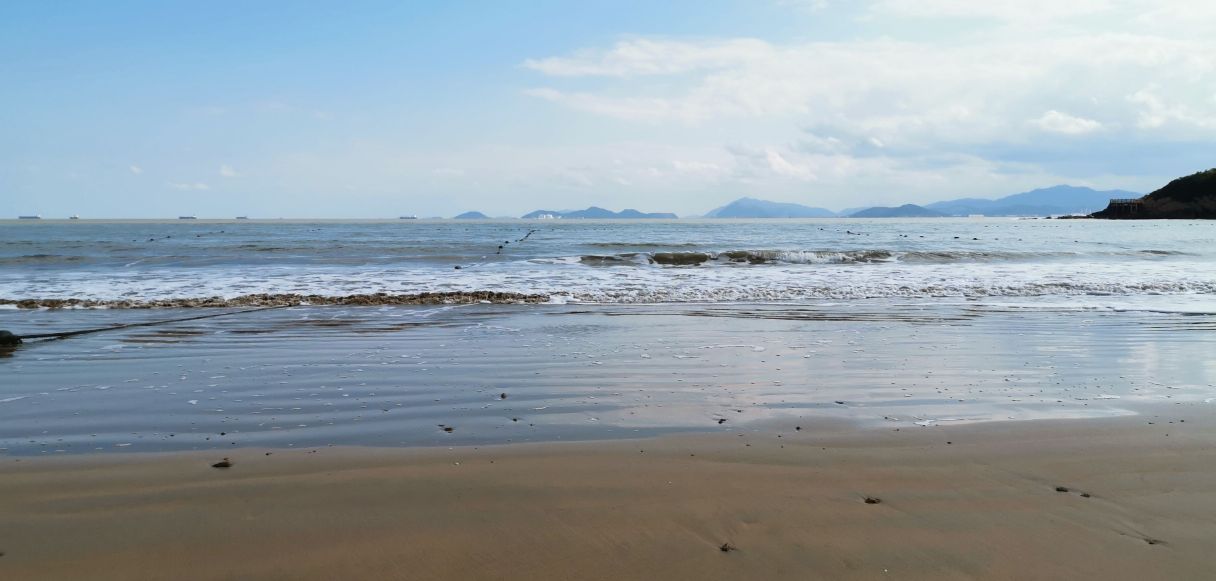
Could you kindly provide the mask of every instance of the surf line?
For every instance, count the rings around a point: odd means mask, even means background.
[[[277,305],[275,306],[263,307],[173,319],[121,324],[112,326],[70,331],[24,335],[20,335],[4,330],[0,330],[0,347],[13,347],[21,344],[27,340],[56,340],[80,335],[138,327],[145,327],[234,315],[287,308],[297,305]]]

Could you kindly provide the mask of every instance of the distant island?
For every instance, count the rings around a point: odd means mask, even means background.
[[[994,200],[971,198],[966,198],[926,204],[925,207],[951,216],[966,216],[980,214],[987,216],[1042,216],[1076,214],[1086,214],[1104,207],[1110,199],[1136,197],[1138,193],[1121,190],[1098,191],[1091,188],[1065,185],[1058,185],[1007,196]]]
[[[1147,196],[1124,190],[1096,190],[1083,186],[1058,185],[1010,195],[995,199],[977,198],[961,198],[919,205],[909,203],[897,206],[856,207],[835,212],[826,208],[743,197],[708,212],[703,217],[715,219],[788,218],[912,218],[980,216],[999,217],[1064,216],[1106,218],[1216,218],[1216,168],[1173,181],[1165,187]],[[555,210],[539,209],[523,215],[521,219],[678,219],[675,213],[663,212],[645,213],[632,208],[616,212],[595,205],[582,210]],[[458,220],[483,220],[492,218],[479,211],[467,211],[451,218]],[[1099,211],[1113,200],[1119,200],[1121,204]]]
[[[522,216],[521,219],[543,219],[547,218],[576,219],[677,219],[677,215],[673,213],[644,213],[634,209],[627,209],[617,212],[593,206],[584,210],[570,211],[536,210]]]
[[[880,217],[936,217],[981,215],[994,217],[1083,215],[1105,206],[1109,200],[1134,197],[1140,194],[1122,190],[1097,191],[1091,188],[1065,185],[1059,185],[1011,195],[996,199],[964,198],[931,203],[923,205],[907,204],[896,207],[876,207],[857,210],[846,210],[840,213],[849,217],[873,218]]]
[[[849,217],[858,218],[891,218],[914,217],[944,217],[948,214],[913,204],[906,204],[898,207],[873,207],[850,214]]]
[[[1216,168],[1173,180],[1158,190],[1138,198],[1116,198],[1110,200],[1106,208],[1089,216],[1093,218],[1110,219],[1216,219]]]
[[[704,216],[708,218],[816,218],[835,217],[837,213],[823,208],[811,207],[793,203],[783,203],[744,197],[709,212]]]

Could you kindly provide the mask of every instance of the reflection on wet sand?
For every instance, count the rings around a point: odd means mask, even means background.
[[[808,425],[829,419],[916,429],[978,421],[1123,415],[1149,403],[1203,404],[1216,398],[1213,317],[1141,312],[1066,312],[889,303],[846,307],[759,305],[729,308],[701,305],[608,306],[502,305],[350,307],[296,307],[152,327],[125,329],[24,346],[4,359],[0,392],[0,447],[17,454],[119,450],[210,449],[252,445],[311,446],[332,444],[437,445],[629,438],[678,431],[752,430],[770,420],[789,419]],[[41,331],[103,326],[175,315],[172,311],[0,311],[4,327]]]

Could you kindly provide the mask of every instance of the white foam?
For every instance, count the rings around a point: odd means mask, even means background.
[[[458,270],[416,265],[389,268],[303,265],[286,266],[178,268],[139,266],[121,270],[91,271],[60,270],[40,272],[36,278],[16,268],[0,274],[0,299],[43,299],[150,300],[176,298],[234,297],[258,293],[296,293],[335,296],[380,292],[395,294],[482,290],[549,295],[551,304],[578,302],[603,303],[842,301],[872,298],[986,298],[1055,297],[1083,299],[1090,306],[1107,308],[1120,303],[1111,297],[1148,297],[1156,295],[1216,296],[1216,264],[1202,257],[1171,256],[1169,260],[1124,260],[1012,261],[952,263],[894,261],[858,264],[811,264],[719,265],[708,267],[668,267],[656,265],[597,267],[570,262],[527,260],[477,265]],[[1216,312],[1216,299],[1187,307],[1184,312]]]

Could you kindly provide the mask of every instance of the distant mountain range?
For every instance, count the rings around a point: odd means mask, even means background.
[[[1111,202],[1106,208],[1090,215],[1094,218],[1119,219],[1216,219],[1216,168],[1173,180],[1163,187],[1142,197],[1131,200],[1132,196],[1112,196],[1123,200]]]
[[[1090,188],[1064,185],[1059,185],[1004,197],[994,200],[971,198],[966,198],[926,204],[925,207],[951,216],[964,216],[976,214],[982,214],[986,216],[1039,216],[1077,214],[1086,214],[1105,207],[1111,198],[1129,198],[1136,197],[1140,194],[1122,190],[1097,191]]]
[[[811,207],[798,204],[774,202],[745,197],[708,212],[704,217],[711,218],[811,218],[834,217],[836,213],[823,208]]]
[[[921,205],[907,204],[897,207],[879,207],[846,210],[840,213],[850,217],[934,217],[979,215],[1000,217],[1005,216],[1040,216],[1085,214],[1106,206],[1110,199],[1137,197],[1136,193],[1120,190],[1099,191],[1086,187],[1060,185],[1002,197],[997,199],[964,198]]]
[[[520,218],[527,219],[534,219],[548,216],[556,218],[573,219],[677,219],[677,215],[673,213],[644,213],[634,209],[627,209],[617,212],[593,206],[584,210],[570,211],[537,210],[524,215]]]
[[[906,204],[898,207],[873,207],[850,214],[849,217],[858,218],[891,218],[914,217],[944,217],[948,214],[913,204]]]
[[[995,216],[1043,216],[1088,214],[1105,207],[1110,200],[1137,198],[1140,194],[1123,190],[1098,191],[1087,187],[1057,185],[994,199],[962,198],[921,205],[909,204],[893,207],[849,208],[838,213],[824,208],[744,197],[705,213],[705,218],[817,218],[842,217],[877,218],[967,216],[974,215]],[[593,206],[583,210],[536,210],[520,217],[527,220],[547,217],[569,219],[677,219],[674,213],[644,213],[631,208],[616,212],[601,207]],[[1159,191],[1180,192],[1211,187],[1196,185],[1205,180],[1216,181],[1216,169],[1177,180]],[[489,219],[484,213],[472,211],[459,214],[453,219]],[[1164,193],[1157,197],[1165,201]],[[1180,186],[1174,184],[1188,180]],[[1198,207],[1200,213],[1208,211]]]

